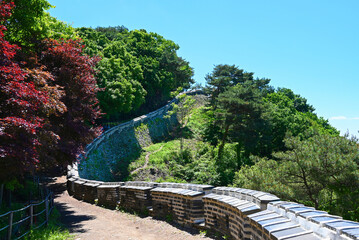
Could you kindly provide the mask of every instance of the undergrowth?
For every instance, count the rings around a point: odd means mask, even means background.
[[[224,148],[223,153],[223,157],[221,161],[217,160],[218,153],[218,148],[203,140],[204,133],[207,120],[210,116],[203,105],[201,107],[193,108],[190,114],[190,118],[189,122],[184,130],[184,144],[182,152],[180,149],[180,143],[179,136],[174,136],[175,139],[165,142],[157,143],[143,149],[141,155],[129,165],[128,171],[133,173],[129,177],[130,180],[165,182],[193,183],[200,184],[223,185],[231,184],[238,165],[236,144],[232,143],[227,143]],[[146,156],[148,156],[148,161],[146,166]]]
[[[54,208],[50,216],[48,226],[44,226],[40,228],[35,230],[31,230],[30,234],[24,238],[27,240],[71,240],[75,237],[71,235],[68,230],[63,227],[59,220],[60,216],[60,213],[56,210],[58,209]]]

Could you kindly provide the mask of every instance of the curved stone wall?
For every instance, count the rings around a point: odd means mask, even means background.
[[[269,239],[308,240],[327,239],[340,240],[359,239],[359,223],[345,220],[338,216],[334,216],[322,211],[293,202],[282,201],[276,196],[269,193],[246,189],[227,187],[215,187],[208,185],[169,183],[139,182],[109,182],[90,180],[86,176],[99,177],[89,174],[87,170],[78,171],[77,163],[68,167],[68,175],[67,188],[70,195],[83,201],[113,208],[118,206],[130,210],[146,213],[152,216],[170,219],[179,224],[189,227],[199,227],[213,230],[234,239]],[[116,137],[121,137],[121,133],[126,135],[126,128],[139,126],[146,121],[162,117],[170,107],[170,103],[162,108],[145,116],[142,116],[131,121],[110,129],[88,146],[85,161],[91,161],[91,156],[100,149],[106,154],[107,145]],[[147,143],[142,141],[139,146]]]
[[[119,206],[128,210],[146,213],[154,217],[159,217],[165,219],[170,219],[179,224],[189,227],[200,227],[216,231],[234,239],[275,239],[306,240],[333,239],[338,240],[359,239],[359,223],[345,220],[338,216],[334,216],[322,211],[293,202],[282,201],[274,195],[268,193],[246,189],[226,187],[215,187],[208,185],[143,182],[106,182],[96,181],[80,178],[74,167],[69,167],[67,186],[69,194],[80,200],[112,208]]]
[[[154,142],[163,139],[168,136],[171,131],[178,123],[175,115],[170,118],[163,118],[172,107],[171,104],[177,101],[177,97],[163,107],[146,115],[141,116],[129,121],[109,129],[87,146],[85,150],[85,155],[80,156],[78,168],[81,176],[87,179],[106,181],[111,181],[125,179],[128,173],[126,171],[131,161],[138,158],[142,148],[150,145]],[[204,94],[199,90],[185,92],[189,95]]]

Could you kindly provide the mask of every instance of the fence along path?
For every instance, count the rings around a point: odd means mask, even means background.
[[[4,214],[0,215],[0,224],[6,222],[8,223],[4,226],[1,225],[0,232],[0,239],[8,239],[6,240],[15,239],[20,239],[29,233],[31,229],[34,230],[39,228],[48,223],[50,215],[54,207],[54,196],[51,191],[45,198],[45,199],[37,203],[33,203],[26,206],[20,209],[10,211]],[[39,218],[41,221],[41,216],[44,216],[44,220],[42,222],[38,222]],[[18,217],[14,216],[18,215]]]

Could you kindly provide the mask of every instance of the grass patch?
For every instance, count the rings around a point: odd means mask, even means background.
[[[73,235],[70,234],[68,230],[63,227],[59,222],[60,214],[57,210],[58,209],[54,208],[50,216],[49,223],[47,227],[45,226],[35,230],[31,230],[30,234],[25,237],[26,240],[40,240],[38,239],[45,240],[71,240],[75,239]]]
[[[218,178],[217,167],[213,158],[215,155],[213,147],[208,144],[198,140],[192,139],[184,139],[184,150],[180,152],[180,140],[174,140],[163,143],[154,144],[144,149],[145,151],[137,160],[131,163],[130,168],[130,172],[141,167],[145,164],[145,158],[148,153],[149,155],[148,163],[146,167],[141,169],[130,176],[130,180],[137,180],[163,182],[187,182],[203,184],[215,184]]]

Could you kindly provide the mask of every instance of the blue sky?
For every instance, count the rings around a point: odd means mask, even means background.
[[[48,0],[57,7],[49,11],[51,15],[76,27],[86,26],[90,27],[123,25],[130,29],[145,29],[151,32],[155,32],[177,43],[180,47],[178,54],[187,60],[194,69],[196,82],[204,84],[205,75],[211,72],[215,64],[234,64],[249,72],[254,72],[256,77],[270,78],[273,87],[286,87],[306,98],[316,109],[317,114],[329,120],[331,124],[344,133],[348,130],[352,134],[359,136],[359,79],[358,75],[359,65],[359,0],[334,0],[303,0],[299,1],[255,0],[250,1],[234,0],[118,0]]]

